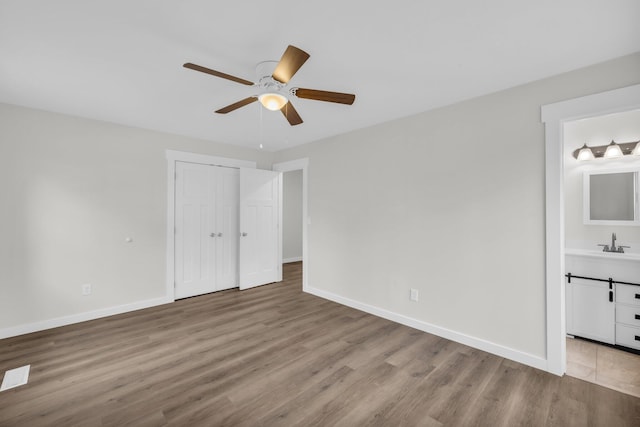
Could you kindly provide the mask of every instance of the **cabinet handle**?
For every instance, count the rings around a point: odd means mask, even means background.
[[[636,292],[635,297],[636,299],[640,299],[640,294],[637,294]]]
[[[609,291],[609,302],[613,302],[613,292],[611,291]]]
[[[635,314],[635,318],[636,320],[640,320],[640,314]]]
[[[640,336],[636,335],[635,334],[635,339],[636,341],[640,341]]]

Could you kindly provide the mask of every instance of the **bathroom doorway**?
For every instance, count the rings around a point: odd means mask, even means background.
[[[640,397],[640,342],[624,340],[627,331],[640,333],[640,322],[633,315],[640,317],[640,304],[633,299],[625,300],[623,291],[635,288],[605,281],[611,277],[619,281],[626,280],[640,282],[640,227],[627,219],[637,217],[638,170],[640,170],[640,157],[632,154],[606,158],[601,156],[612,141],[635,148],[634,142],[640,141],[640,109],[564,122],[563,135],[565,273],[584,278],[565,280],[566,323],[566,374],[590,382],[628,394]],[[578,160],[580,151],[586,144],[597,157]],[[630,192],[624,191],[625,182],[616,179],[627,175],[630,179]],[[608,196],[620,194],[620,199],[598,197],[600,189]],[[617,211],[623,206],[631,218],[622,218]],[[605,178],[616,185],[604,188],[601,183]],[[623,316],[629,310],[630,316]]]
[[[563,127],[566,122],[636,109],[640,109],[640,85],[636,85],[541,106],[541,119],[545,129],[545,209],[546,215],[545,240],[546,264],[545,275],[547,319],[546,349],[547,371],[560,376],[566,374],[566,321],[565,298],[565,257],[563,161],[564,157]]]

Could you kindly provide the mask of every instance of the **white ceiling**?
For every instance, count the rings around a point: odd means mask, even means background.
[[[0,5],[0,101],[210,140],[257,148],[262,141],[266,150],[274,151],[416,113],[624,55],[640,51],[640,0],[457,0],[338,1],[264,0],[237,1],[189,0],[1,0]],[[288,43],[307,51],[312,56],[291,81],[292,86],[355,93],[357,97],[353,106],[298,99],[292,101],[305,123],[291,128],[281,113],[264,110],[256,103],[224,116],[212,111],[254,94],[255,89],[181,67],[188,61],[253,81],[257,62],[279,59]]]

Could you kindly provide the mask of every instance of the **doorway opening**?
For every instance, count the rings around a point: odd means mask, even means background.
[[[306,291],[308,288],[309,252],[308,247],[308,225],[312,222],[308,214],[308,158],[303,158],[274,164],[272,170],[282,172],[285,176],[285,181],[288,177],[285,175],[290,172],[297,172],[300,179],[299,184],[295,184],[295,175],[291,175],[291,180],[294,185],[300,187],[301,193],[301,206],[297,205],[301,210],[301,250],[302,272],[302,290]],[[288,257],[283,246],[283,257],[286,262]],[[292,243],[297,239],[294,231],[292,234]],[[289,251],[289,261],[293,261],[294,256]],[[285,233],[287,225],[281,220],[285,228]],[[295,244],[292,244],[291,249],[295,248]],[[285,192],[284,197],[286,201],[287,196]],[[288,224],[296,228],[296,225]],[[285,210],[284,206],[280,212]],[[291,201],[291,194],[288,199]],[[294,211],[293,215],[297,215]]]
[[[619,144],[640,140],[640,110],[631,110],[566,122],[563,126],[564,155],[563,160],[564,177],[565,245],[565,273],[573,276],[565,282],[567,375],[632,395],[640,397],[640,354],[640,342],[633,340],[633,336],[640,335],[640,321],[633,316],[640,315],[640,305],[632,298],[625,298],[625,292],[636,290],[640,293],[640,287],[606,282],[610,276],[613,280],[640,283],[640,226],[625,220],[629,214],[633,220],[637,215],[637,176],[640,171],[640,157],[635,155],[607,158],[597,158],[579,161],[573,154],[586,144],[591,147],[608,146],[612,140]],[[602,251],[607,244],[607,252]]]
[[[283,264],[298,262],[302,262],[302,224],[303,220],[302,207],[302,170],[283,172],[283,189],[282,193],[283,197],[283,214],[282,228],[283,242]]]
[[[640,84],[597,94],[541,106],[541,119],[545,126],[545,151],[546,247],[546,296],[547,318],[547,371],[561,376],[565,374],[567,369],[566,349],[565,268],[565,215],[564,208],[565,204],[564,185],[564,135],[563,128],[565,123],[581,119],[632,110],[640,108]]]

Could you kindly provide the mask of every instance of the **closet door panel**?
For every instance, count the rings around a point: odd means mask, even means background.
[[[216,217],[218,234],[217,241],[216,271],[217,286],[218,290],[233,288],[238,286],[238,267],[239,215],[239,169],[225,168],[217,168],[217,213]]]
[[[281,276],[281,265],[278,261],[280,247],[279,206],[281,173],[271,171],[251,169],[240,169],[240,257],[239,261],[240,269],[240,289],[246,289],[279,280]]]
[[[214,178],[210,167],[204,165],[176,162],[175,237],[176,298],[183,298],[214,291],[216,286],[215,267],[215,239],[212,235],[215,224],[215,202],[212,184]]]

